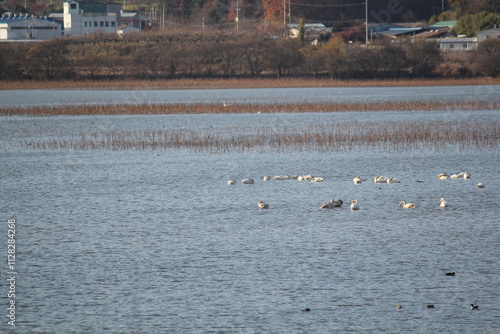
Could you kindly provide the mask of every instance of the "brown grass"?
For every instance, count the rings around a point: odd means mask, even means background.
[[[353,80],[319,79],[287,78],[265,79],[261,78],[257,79],[240,79],[232,78],[230,79],[182,79],[160,80],[106,80],[94,81],[90,80],[62,81],[0,81],[0,90],[13,89],[166,89],[215,89],[238,88],[272,88],[319,87],[403,87],[426,86],[452,86],[475,85],[489,85],[500,84],[500,78],[477,78],[455,79],[438,79],[366,80]]]
[[[232,113],[254,113],[259,112],[263,113],[298,112],[341,112],[364,111],[424,111],[447,110],[500,110],[500,102],[491,102],[470,101],[457,103],[445,102],[393,102],[371,103],[294,103],[272,104],[237,104],[226,106],[219,104],[147,104],[133,105],[129,104],[123,105],[73,105],[48,107],[8,108],[0,109],[0,115],[28,115],[37,116],[60,115],[124,115],[165,114],[209,114]]]

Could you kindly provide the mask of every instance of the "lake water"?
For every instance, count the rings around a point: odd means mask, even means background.
[[[208,90],[204,89],[184,90],[0,90],[0,108],[7,107],[48,106],[71,104],[140,104],[147,103],[156,104],[179,103],[259,103],[264,104],[273,103],[328,102],[339,103],[350,102],[367,103],[374,102],[429,101],[452,102],[469,101],[494,102],[500,101],[500,85],[484,85],[482,86],[468,86],[452,87],[448,86],[426,87],[384,87],[302,88],[250,89],[216,89]]]
[[[496,148],[458,148],[451,145],[432,150],[383,151],[356,147],[344,152],[322,152],[294,150],[278,153],[273,147],[246,152],[208,153],[185,150],[108,150],[34,149],[28,143],[106,129],[125,131],[141,129],[190,129],[196,131],[272,127],[278,128],[317,122],[368,121],[437,121],[455,118],[492,122],[500,121],[500,111],[440,111],[415,113],[386,112],[299,114],[241,115],[169,115],[162,116],[0,117],[0,204],[3,220],[16,219],[16,328],[7,325],[8,285],[0,286],[2,317],[1,332],[40,333],[389,333],[418,332],[443,333],[497,333],[500,326],[499,254],[500,250],[500,151]],[[324,182],[262,180],[262,175],[311,174],[324,177]],[[471,179],[436,179],[438,173],[453,173],[470,171]],[[377,174],[401,179],[400,184],[375,184],[372,180]],[[344,206],[337,209],[320,209],[320,205],[331,198],[344,200]],[[6,223],[1,231],[0,246],[6,259],[8,239]],[[417,209],[403,209],[396,206],[402,199],[419,205]],[[352,212],[347,204],[354,199],[360,200],[361,210]],[[2,282],[9,278],[7,265],[3,260],[0,271]],[[369,180],[355,186],[351,179],[359,174]],[[258,210],[257,201],[269,202],[269,210]],[[239,182],[249,176],[256,181],[248,186]],[[445,197],[449,207],[439,208],[440,197]],[[239,181],[232,187],[226,183],[231,177]],[[479,310],[469,310],[470,303],[479,304]],[[485,182],[485,189],[475,188],[478,182]],[[456,272],[456,276],[446,276],[445,272]]]

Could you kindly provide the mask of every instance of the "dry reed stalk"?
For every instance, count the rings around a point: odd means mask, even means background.
[[[500,102],[486,102],[471,101],[467,102],[393,102],[371,103],[293,103],[271,104],[235,104],[228,107],[218,104],[171,104],[153,105],[149,104],[133,105],[75,105],[51,107],[44,106],[23,108],[6,108],[0,109],[0,115],[26,115],[37,116],[60,115],[112,115],[185,114],[215,114],[238,113],[253,113],[260,111],[265,113],[324,112],[378,111],[428,111],[451,110],[500,110]]]
[[[207,78],[203,79],[181,79],[159,80],[135,80],[131,79],[121,80],[102,80],[98,81],[88,80],[79,80],[71,81],[67,80],[55,81],[0,81],[0,90],[13,89],[107,89],[130,89],[134,90],[141,89],[213,89],[236,88],[275,88],[320,87],[404,87],[427,86],[452,86],[475,85],[495,85],[500,84],[500,78],[487,78],[445,79],[404,79],[398,80],[394,79],[382,80],[350,80],[328,79],[294,78],[280,78],[276,79],[266,78],[250,78],[240,79],[236,78],[218,79]]]

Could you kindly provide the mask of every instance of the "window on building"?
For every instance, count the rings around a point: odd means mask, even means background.
[[[104,22],[102,21],[100,21],[100,27],[104,27]]]
[[[77,8],[77,4],[75,3],[71,3],[70,6],[71,9],[76,9]]]
[[[450,44],[450,49],[453,49],[454,48],[454,44]]]
[[[468,49],[468,45],[467,44],[463,44],[463,49]]]
[[[109,27],[109,21],[106,21],[105,24],[106,27]]]
[[[84,24],[85,27],[87,27],[87,21],[85,21]]]
[[[115,23],[113,20],[111,23],[111,27],[115,27]]]

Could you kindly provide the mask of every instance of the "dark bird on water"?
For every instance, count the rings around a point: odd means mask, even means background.
[[[478,305],[471,304],[470,309],[473,310],[478,310]]]
[[[308,312],[312,310],[310,308],[306,308],[301,311],[306,312]]]
[[[449,276],[455,276],[455,272],[448,272],[444,275]]]

